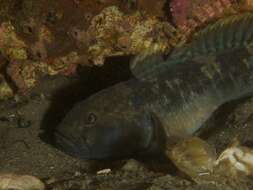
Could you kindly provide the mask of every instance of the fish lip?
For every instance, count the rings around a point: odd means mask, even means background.
[[[55,135],[55,143],[56,147],[70,155],[74,157],[85,158],[87,158],[86,159],[91,157],[91,151],[88,145],[88,144],[85,143],[85,146],[79,144],[83,143],[83,141],[78,143],[74,142],[67,137],[67,136],[62,134],[61,132],[57,131],[56,131],[54,135]]]
[[[73,142],[70,138],[58,131],[55,131],[54,136],[55,134],[55,142],[56,148],[60,149],[63,152],[73,157],[86,160],[103,160],[109,158],[108,154],[104,153],[106,154],[101,153],[97,154],[93,152],[91,147],[89,145],[85,139],[79,139],[79,141],[75,142]]]

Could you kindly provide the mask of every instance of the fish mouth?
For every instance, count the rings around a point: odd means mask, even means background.
[[[55,135],[55,144],[56,148],[57,148],[71,156],[75,157],[84,158],[82,159],[86,158],[87,159],[91,157],[91,151],[87,143],[83,144],[85,142],[75,142],[71,140],[70,139],[70,138],[64,135],[58,131],[56,131],[54,135]]]

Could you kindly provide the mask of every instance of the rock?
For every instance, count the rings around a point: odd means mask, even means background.
[[[218,154],[219,154],[229,147],[233,143],[233,139],[237,139],[241,144],[248,143],[252,142],[253,136],[253,127],[252,129],[253,121],[253,98],[247,98],[231,102],[221,107],[213,116],[210,120],[209,124],[207,127],[205,132],[201,134],[201,138],[206,140],[207,142],[215,147]]]
[[[170,175],[166,175],[157,178],[153,180],[152,185],[146,190],[155,190],[172,189],[185,189],[193,184],[189,181],[180,179],[177,177],[175,177]]]
[[[45,189],[45,185],[37,178],[33,176],[25,175],[7,174],[1,174],[0,177],[0,189],[3,190],[11,190],[9,189],[18,190],[43,190]]]
[[[89,59],[92,60],[95,65],[103,65],[106,57],[138,54],[148,50],[153,53],[158,52],[168,52],[172,50],[172,48],[176,46],[181,42],[182,34],[177,32],[175,28],[170,24],[168,22],[164,22],[159,19],[150,16],[146,14],[141,14],[141,12],[137,11],[133,14],[126,14],[120,10],[120,8],[116,6],[110,6],[101,11],[102,12],[91,19],[91,24],[86,32],[82,31],[79,31],[80,35],[89,36],[90,40],[89,39],[88,50]],[[82,42],[84,37],[82,37],[80,42]]]
[[[187,175],[192,179],[197,182],[203,183],[202,182],[209,179],[213,169],[214,163],[216,159],[216,155],[214,147],[210,146],[209,144],[197,137],[193,137],[184,140],[178,143],[174,146],[170,152],[166,152],[168,156],[180,171]]]
[[[122,170],[125,171],[132,172],[145,171],[146,169],[143,164],[133,159],[128,160],[125,164],[124,166],[123,164]]]
[[[3,75],[0,74],[0,100],[5,100],[12,97],[14,94],[13,90],[12,89],[8,83],[7,82]]]
[[[231,176],[236,178],[246,176],[252,175],[253,173],[253,149],[245,146],[241,146],[237,140],[234,144],[223,151],[218,158],[215,163],[216,168],[217,172],[225,173],[231,177]]]

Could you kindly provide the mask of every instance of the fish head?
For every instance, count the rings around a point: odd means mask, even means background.
[[[75,157],[78,157],[82,159],[97,159],[118,158],[130,156],[142,151],[149,147],[153,133],[153,124],[149,114],[133,105],[133,104],[129,98],[131,92],[122,88],[114,88],[112,89],[107,89],[92,96],[74,106],[72,110],[68,113],[59,126],[56,127],[55,136],[56,146],[65,152]]]

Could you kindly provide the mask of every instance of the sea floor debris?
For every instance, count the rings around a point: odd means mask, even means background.
[[[187,175],[191,179],[197,183],[201,184],[206,183],[210,183],[217,182],[225,180],[229,180],[238,181],[243,180],[249,176],[253,176],[253,149],[246,146],[241,146],[238,140],[234,140],[233,144],[224,150],[221,154],[217,156],[216,153],[215,148],[203,140],[199,138],[195,137],[191,137],[178,142],[168,153],[168,155],[179,171]]]

